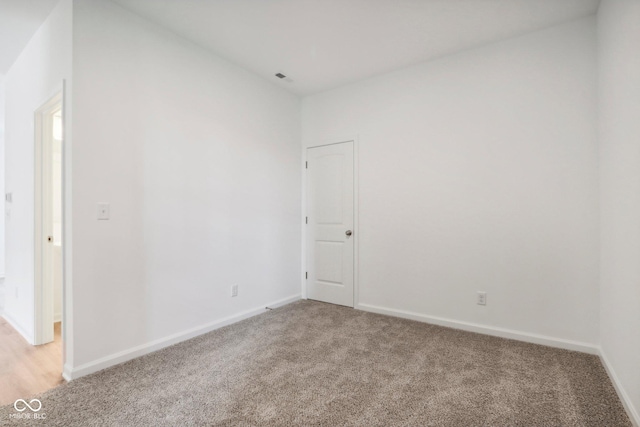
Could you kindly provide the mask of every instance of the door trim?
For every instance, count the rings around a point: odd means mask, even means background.
[[[359,305],[359,254],[360,238],[359,215],[359,139],[358,135],[344,135],[346,136],[332,137],[324,139],[318,139],[314,142],[310,142],[303,145],[304,153],[301,166],[303,175],[302,184],[302,214],[301,218],[302,230],[302,238],[301,242],[302,254],[301,294],[303,299],[307,299],[307,281],[304,274],[308,271],[307,260],[307,226],[306,222],[307,210],[307,200],[308,176],[306,167],[307,157],[307,149],[349,142],[353,142],[353,174],[354,196],[353,204],[354,256],[354,278],[353,290],[354,308]]]

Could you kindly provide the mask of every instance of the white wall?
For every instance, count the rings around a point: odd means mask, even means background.
[[[601,188],[601,341],[602,351],[620,385],[637,423],[640,424],[640,198],[640,3],[636,0],[604,0],[600,6],[598,16],[599,102],[599,129]]]
[[[69,80],[71,76],[71,66],[72,0],[63,0],[56,7],[28,44],[7,74],[5,84],[6,108],[5,145],[6,191],[12,193],[13,201],[8,207],[10,215],[6,217],[6,296],[4,316],[29,340],[33,340],[34,326],[34,112],[62,87],[63,78]]]
[[[4,187],[5,175],[4,152],[4,135],[5,109],[4,82],[5,76],[0,74],[0,205],[2,208],[0,211],[0,314],[1,316],[4,310],[5,290],[5,282],[4,278],[5,274],[5,231],[4,224],[5,220],[4,207]]]
[[[4,150],[5,118],[5,89],[4,84],[5,76],[0,74],[0,169],[0,195],[1,197],[0,202],[3,208],[0,217],[0,278],[3,278],[5,274],[5,249],[4,245],[5,241],[5,234],[4,225],[5,221],[4,208],[4,204],[5,196],[4,198],[5,175]]]
[[[598,190],[596,130],[595,17],[589,18],[454,55],[303,99],[303,139],[306,146],[336,135],[359,134],[360,304],[472,323],[594,345],[598,343]],[[476,291],[488,292],[487,306],[476,305]]]
[[[53,315],[54,323],[62,321],[63,305],[63,264],[62,249],[61,245],[55,244],[53,247]]]
[[[84,373],[104,364],[97,359],[108,357],[106,365],[118,359],[118,352],[130,355],[135,351],[251,309],[263,309],[268,303],[300,295],[300,127],[298,98],[111,3],[100,0],[78,1],[74,9],[73,293],[74,319],[74,358],[72,371]],[[96,221],[97,202],[111,203],[111,221]],[[230,298],[231,284],[239,284],[239,297]]]
[[[62,140],[58,139],[52,137],[52,164],[53,179],[52,182],[52,192],[53,240],[53,304],[54,322],[58,322],[62,320],[63,305],[63,272],[62,225],[63,218],[62,217],[63,190],[62,185],[63,178],[62,173],[62,160],[63,156],[62,147]],[[57,114],[54,118],[54,123],[61,119],[59,117],[56,121]]]

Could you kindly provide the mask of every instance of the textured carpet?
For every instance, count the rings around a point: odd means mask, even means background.
[[[497,338],[310,301],[300,301],[56,388],[40,395],[46,419],[35,421],[9,419],[15,411],[12,406],[0,408],[0,425],[119,426],[207,425],[440,426],[631,426],[599,359],[595,356]]]

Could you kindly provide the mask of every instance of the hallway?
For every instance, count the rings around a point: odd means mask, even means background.
[[[39,346],[33,346],[27,343],[21,335],[9,324],[2,318],[0,318],[0,405],[9,404],[20,398],[25,399],[55,387],[66,382],[61,375],[62,367],[62,353],[61,322],[55,323],[55,342]]]

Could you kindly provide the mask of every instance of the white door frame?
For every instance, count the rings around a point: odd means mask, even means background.
[[[53,219],[52,205],[50,201],[52,197],[52,182],[47,177],[51,175],[52,162],[43,160],[52,158],[53,140],[51,133],[44,130],[51,129],[53,113],[58,110],[62,110],[63,122],[64,117],[63,90],[60,90],[39,108],[35,112],[34,124],[35,134],[34,161],[35,186],[34,215],[34,246],[35,250],[34,277],[34,345],[40,345],[54,340],[53,324],[54,319],[53,304],[53,276],[52,272],[53,258],[53,242],[47,242],[47,237],[53,235],[52,225]],[[62,263],[64,267],[64,231],[62,231]],[[63,130],[62,149],[64,159],[64,132]],[[64,188],[62,194],[62,206],[64,206]],[[61,173],[64,177],[64,160]],[[61,224],[64,230],[64,217]],[[64,319],[64,300],[62,307]],[[63,280],[63,295],[64,293],[64,278]]]
[[[307,209],[308,190],[307,157],[308,149],[348,142],[353,142],[353,153],[354,163],[353,167],[354,201],[354,219],[353,231],[354,247],[354,308],[357,308],[359,304],[359,244],[360,240],[359,217],[359,139],[357,135],[348,135],[348,136],[328,138],[320,141],[307,143],[303,147],[304,152],[302,164],[303,177],[302,184],[302,217],[301,219],[303,228],[301,245],[302,247],[302,265],[303,269],[301,281],[301,293],[303,299],[307,299],[307,287],[306,272],[308,271],[307,258],[307,230],[306,217],[308,216]]]

